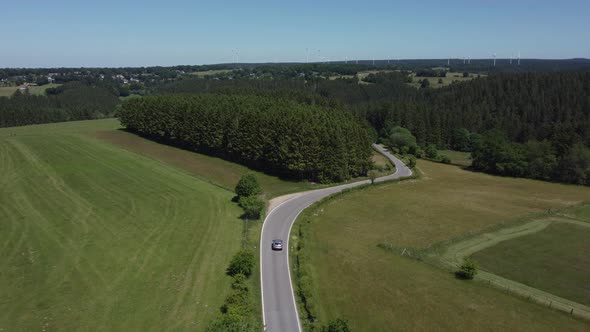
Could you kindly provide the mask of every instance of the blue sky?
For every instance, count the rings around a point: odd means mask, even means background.
[[[549,58],[590,57],[590,0],[536,1],[531,0],[411,1],[276,1],[147,1],[104,0],[98,1],[29,0],[5,2],[2,6],[0,48],[0,67],[109,66],[131,66],[197,64],[232,62],[234,49],[238,50],[240,62],[305,61],[308,48],[310,61],[343,59],[428,58],[466,57],[481,58],[497,53],[499,57],[508,57],[521,51],[522,57]]]

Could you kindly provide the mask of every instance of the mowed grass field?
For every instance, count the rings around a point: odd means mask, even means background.
[[[266,198],[271,198],[290,193],[321,188],[325,186],[304,181],[293,181],[266,174],[249,168],[245,166],[218,158],[196,153],[145,139],[131,133],[120,130],[107,129],[94,132],[93,136],[126,149],[175,166],[188,172],[206,181],[230,190],[234,189],[241,176],[247,173],[255,174],[260,183]]]
[[[571,218],[581,221],[590,223],[590,204],[586,204],[586,205],[577,206],[577,207],[570,209],[569,208],[566,214],[565,212],[565,215]]]
[[[472,257],[485,270],[509,279],[525,284],[585,305],[590,305],[590,228],[566,223],[550,225],[542,231],[503,242],[475,253]]]
[[[449,157],[451,159],[451,163],[455,165],[464,166],[471,166],[472,162],[471,155],[469,152],[465,152],[450,150],[439,150],[439,154],[445,155]]]
[[[45,90],[49,88],[60,86],[62,84],[58,84],[53,83],[40,86],[35,86],[31,87],[28,89],[30,94],[36,95],[40,95],[45,94]],[[0,87],[0,97],[9,97],[13,95],[16,91],[19,88],[15,86],[13,87]]]
[[[230,278],[224,274],[232,255],[239,250],[244,223],[238,218],[242,211],[231,200],[233,193],[152,158],[142,156],[84,134],[96,130],[113,130],[119,126],[117,120],[98,120],[0,129],[0,279],[0,330],[7,331],[129,331],[204,330],[209,321],[216,315],[230,287]]]
[[[325,321],[339,317],[347,319],[354,331],[421,330],[522,330],[549,331],[555,330],[584,331],[590,330],[590,323],[572,318],[567,315],[529,302],[480,283],[458,280],[450,273],[418,261],[406,258],[377,247],[378,243],[388,243],[397,247],[422,248],[472,232],[478,232],[501,222],[509,224],[550,208],[558,208],[580,203],[590,198],[590,188],[557,184],[531,180],[496,177],[464,170],[459,167],[420,160],[418,166],[423,175],[421,179],[387,184],[345,194],[307,212],[312,221],[305,244],[308,253],[314,300],[320,320]]]

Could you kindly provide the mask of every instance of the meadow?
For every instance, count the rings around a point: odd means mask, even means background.
[[[590,228],[566,223],[557,223],[549,226],[542,231],[499,243],[493,246],[477,252],[472,256],[482,269],[498,275],[585,305],[590,305],[590,258],[588,254],[590,250]]]
[[[209,76],[213,75],[230,73],[233,70],[225,69],[218,69],[220,70],[215,70],[199,71],[190,73],[190,75],[201,77]]]
[[[439,154],[445,155],[449,157],[451,159],[451,163],[455,165],[462,166],[471,166],[472,163],[471,154],[470,152],[465,152],[450,150],[438,150]]]
[[[322,187],[305,181],[296,181],[286,180],[254,170],[242,165],[219,158],[196,153],[145,139],[134,134],[120,130],[101,130],[91,134],[100,139],[128,150],[166,163],[183,170],[203,180],[232,191],[242,175],[249,173],[255,174],[263,189],[266,199],[295,192],[314,189]]]
[[[229,289],[230,278],[225,275],[225,269],[232,255],[240,248],[244,230],[240,209],[232,202],[233,192],[204,181],[166,163],[134,153],[87,135],[95,130],[113,130],[119,126],[117,120],[96,120],[0,129],[0,232],[3,236],[0,247],[0,330],[7,330],[118,331],[141,330],[203,330],[217,313]]]
[[[462,82],[469,81],[477,77],[478,75],[470,73],[468,77],[463,77],[463,73],[448,72],[446,77],[416,77],[414,73],[411,74],[412,82],[408,84],[414,87],[419,88],[421,85],[420,81],[424,79],[428,80],[431,88],[438,88],[446,86],[456,82]],[[438,82],[440,78],[442,80],[442,84]],[[485,76],[484,74],[479,76]]]
[[[315,206],[303,213],[296,226],[308,227],[308,238],[303,239],[309,257],[306,265],[312,280],[313,305],[321,322],[340,317],[348,320],[353,330],[366,331],[413,330],[529,330],[545,331],[558,330],[582,331],[590,328],[588,323],[495,289],[481,283],[458,280],[452,273],[380,248],[377,244],[386,243],[401,248],[427,249],[435,244],[472,233],[481,232],[500,223],[508,225],[551,208],[561,208],[581,203],[590,199],[590,188],[557,184],[531,180],[496,177],[464,170],[459,167],[420,160],[418,166],[422,174],[421,179],[390,183],[350,192]],[[297,232],[292,237],[297,242]]]
[[[28,89],[30,94],[35,95],[41,95],[45,94],[45,89],[56,87],[62,85],[60,84],[50,83],[52,84],[47,84],[40,86],[33,86]],[[0,87],[0,97],[9,97],[13,95],[19,87],[13,86],[11,87]]]

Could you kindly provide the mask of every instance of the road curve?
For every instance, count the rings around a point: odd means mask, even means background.
[[[266,331],[272,332],[279,331],[291,331],[302,332],[292,285],[289,264],[289,235],[293,224],[299,214],[307,207],[323,198],[346,189],[370,183],[366,180],[323,189],[313,190],[287,200],[270,210],[263,224],[260,245],[260,263],[263,323]],[[406,165],[381,146],[374,144],[373,147],[388,158],[395,164],[396,170],[394,174],[375,179],[379,182],[411,176],[412,172]],[[284,251],[271,251],[271,243],[272,239],[282,239],[284,243]]]

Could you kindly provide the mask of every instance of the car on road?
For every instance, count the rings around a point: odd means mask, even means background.
[[[276,240],[272,240],[272,244],[271,246],[272,250],[282,250],[283,248],[283,241],[279,239],[274,239]]]

